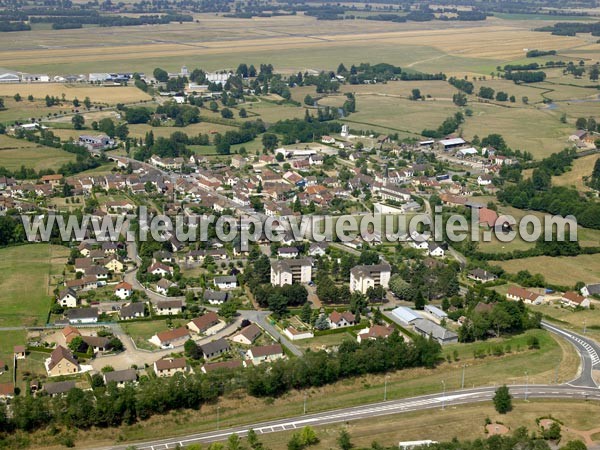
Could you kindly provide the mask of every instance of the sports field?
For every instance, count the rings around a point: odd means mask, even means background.
[[[4,135],[0,135],[0,167],[4,167],[10,170],[16,170],[23,166],[37,170],[44,169],[58,169],[62,164],[75,160],[75,155],[56,148],[48,147],[24,140],[12,138]]]
[[[45,244],[32,244],[15,247],[0,249],[0,292],[2,292],[2,309],[0,313],[0,327],[44,325],[49,310],[52,293],[65,264],[68,251],[67,247],[52,246]]]

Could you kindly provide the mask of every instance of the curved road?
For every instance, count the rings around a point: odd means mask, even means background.
[[[259,423],[210,432],[189,435],[182,437],[138,443],[134,447],[139,450],[157,450],[170,449],[195,444],[206,443],[225,440],[229,436],[234,433],[242,437],[248,433],[249,429],[253,429],[258,435],[284,431],[289,431],[301,428],[308,425],[313,426],[325,425],[406,412],[433,409],[442,410],[449,406],[481,402],[491,401],[495,393],[495,387],[486,387],[446,393],[445,395],[434,394],[399,400],[395,400],[330,411]],[[521,399],[539,398],[560,399],[600,400],[600,390],[593,388],[577,388],[565,385],[548,386],[544,385],[517,385],[509,387],[513,397]],[[131,448],[131,444],[112,447],[112,449],[123,450]]]
[[[134,444],[136,449],[143,450],[164,450],[193,444],[226,440],[231,434],[246,435],[250,428],[261,434],[293,430],[308,425],[317,426],[419,410],[437,409],[442,410],[448,406],[491,401],[495,393],[496,387],[481,387],[439,394],[439,393],[382,402],[263,422],[213,431]],[[593,378],[594,367],[600,368],[600,345],[587,337],[560,328],[546,322],[542,322],[543,328],[562,337],[572,344],[580,356],[582,362],[577,377],[568,383],[560,385],[514,385],[509,387],[513,397],[521,399],[571,399],[600,401],[600,390]],[[128,444],[108,448],[124,450],[132,445]],[[255,320],[259,318],[257,313]]]

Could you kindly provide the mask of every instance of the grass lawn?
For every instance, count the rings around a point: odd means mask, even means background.
[[[0,167],[4,167],[10,170],[15,170],[23,166],[37,170],[44,169],[57,169],[62,165],[68,162],[75,160],[75,155],[56,148],[48,147],[24,140],[14,138],[4,135],[0,135]]]
[[[310,339],[295,341],[294,344],[298,347],[304,350],[309,349],[316,351],[327,348],[332,347],[339,346],[343,341],[348,340],[356,340],[355,336],[348,332],[344,332],[340,333],[337,333],[320,336]]]
[[[66,247],[52,246],[45,244],[32,244],[15,247],[0,249],[0,289],[3,307],[0,313],[0,327],[41,325],[45,324],[52,294],[57,278],[61,274],[69,252]]]
[[[561,285],[575,285],[579,280],[588,283],[600,282],[600,257],[597,255],[581,255],[574,257],[555,257],[543,256],[505,261],[496,261],[489,263],[500,266],[505,270],[511,273],[516,273],[521,270],[528,270],[533,273],[538,273],[544,276],[545,280],[549,283]]]
[[[0,376],[0,382],[11,382],[13,379],[13,347],[17,345],[26,345],[26,331],[24,330],[10,331],[0,330],[0,359],[8,366],[8,370]]]
[[[577,311],[567,308],[563,308],[559,305],[540,305],[535,307],[535,310],[541,312],[547,316],[555,319],[559,323],[561,327],[569,328],[578,333],[583,333],[584,323],[586,327],[586,333],[597,340],[600,339],[600,315],[597,310],[585,310]]]
[[[166,318],[164,319],[160,319],[149,321],[144,321],[128,323],[122,325],[124,331],[130,336],[131,336],[135,343],[140,348],[153,350],[157,348],[148,341],[156,332],[166,331],[168,328]],[[186,321],[183,319],[174,319],[172,324],[174,329],[180,326],[185,326]]]

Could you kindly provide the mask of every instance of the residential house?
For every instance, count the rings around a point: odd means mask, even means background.
[[[508,288],[506,296],[509,300],[518,301],[522,301],[525,303],[538,305],[542,303],[545,299],[544,295],[536,293],[520,287],[512,285]]]
[[[434,242],[428,242],[428,252],[429,256],[436,257],[444,257],[445,253],[445,251],[443,247],[438,244]]]
[[[42,176],[40,180],[43,184],[47,184],[54,188],[59,186],[61,183],[63,179],[63,175],[61,174],[51,174],[53,175],[48,175]]]
[[[126,282],[121,282],[115,286],[115,295],[122,300],[125,300],[131,296],[133,292],[133,288],[132,285]]]
[[[221,291],[217,291],[206,289],[204,292],[203,297],[204,301],[205,301],[212,305],[220,305],[226,302],[228,298],[228,292]]]
[[[567,291],[561,296],[560,302],[566,306],[576,308],[574,307],[589,308],[590,306],[590,299],[581,295],[574,291]]]
[[[122,388],[128,383],[137,383],[137,373],[135,369],[129,368],[130,369],[118,370],[103,373],[103,376],[105,385],[109,385],[111,383],[115,383],[117,387]]]
[[[214,278],[214,285],[220,289],[232,289],[237,288],[237,277],[232,275],[230,276],[218,276]]]
[[[293,341],[307,339],[314,338],[314,333],[309,330],[300,331],[295,328],[291,326],[288,326],[283,332],[286,337]]]
[[[205,314],[201,316],[195,318],[187,323],[186,327],[191,331],[198,334],[203,334],[220,323],[220,319],[216,313],[212,311],[210,311]]]
[[[147,272],[153,275],[157,275],[163,277],[167,275],[172,275],[173,273],[173,268],[164,264],[160,262],[157,262],[153,264],[148,268]]]
[[[299,256],[299,251],[297,247],[280,247],[278,250],[278,256],[281,258],[295,258]]]
[[[354,315],[350,311],[346,311],[341,313],[335,310],[328,316],[327,322],[328,320],[329,327],[333,329],[338,328],[352,326],[356,324],[356,319]]]
[[[54,397],[60,396],[66,394],[76,387],[76,381],[61,381],[59,382],[53,382],[45,383],[43,387],[43,392],[46,392],[49,396]]]
[[[394,332],[394,328],[390,326],[376,325],[376,324],[369,327],[365,328],[359,331],[357,338],[357,342],[360,343],[366,340],[386,339]]]
[[[152,336],[149,340],[152,344],[162,348],[171,348],[183,345],[190,337],[188,329],[184,327],[181,327],[176,329],[159,332]]]
[[[268,345],[250,348],[246,354],[247,359],[252,361],[253,365],[258,365],[267,362],[271,362],[280,359],[284,357],[283,349],[280,344],[271,344],[273,345]]]
[[[131,320],[137,318],[141,318],[145,316],[145,308],[146,306],[144,302],[136,302],[134,303],[129,303],[121,307],[119,312],[119,316],[120,320]]]
[[[0,399],[5,401],[14,397],[15,393],[15,387],[13,383],[0,383]]]
[[[205,359],[211,359],[229,351],[230,347],[229,343],[223,337],[218,339],[202,345],[200,347],[203,353]]]
[[[169,357],[162,359],[160,359],[154,362],[154,371],[158,377],[169,377],[174,375],[177,373],[181,373],[185,374],[188,370],[187,362],[185,358],[176,358]]]
[[[71,351],[64,347],[59,345],[53,351],[45,362],[45,366],[49,377],[68,375],[77,373],[81,370],[79,364],[71,352]]]
[[[82,336],[83,342],[93,349],[94,354],[99,352],[103,352],[109,349],[110,342],[107,337],[91,336]]]
[[[286,259],[271,262],[271,283],[275,286],[283,286],[287,284],[300,283],[307,283],[311,282],[312,274],[312,261],[309,259]]]
[[[246,345],[252,345],[257,338],[261,335],[261,330],[256,324],[252,323],[244,328],[238,333],[231,338],[232,341],[238,343]]]
[[[478,176],[477,181],[478,185],[482,186],[486,186],[490,185],[493,181],[493,176],[489,174],[482,174]]]
[[[480,282],[485,283],[496,280],[498,276],[481,268],[477,268],[470,271],[467,276],[469,279]]]
[[[183,302],[180,300],[166,300],[164,301],[160,301],[155,304],[155,311],[157,315],[163,315],[161,316],[170,315],[177,315],[182,313],[183,307]]]
[[[22,360],[26,358],[26,347],[23,345],[18,345],[13,347],[13,352],[14,358],[18,360]]]
[[[64,308],[73,308],[77,307],[78,300],[76,292],[73,289],[67,288],[60,292],[56,302]]]
[[[597,284],[589,284],[582,287],[580,291],[582,295],[586,297],[595,296],[600,296],[600,283],[595,283]]]
[[[156,284],[156,292],[164,296],[167,296],[170,288],[176,286],[176,284],[169,280],[165,278],[161,278]]]
[[[356,266],[351,269],[350,280],[350,292],[361,292],[362,294],[366,294],[367,290],[371,287],[381,286],[387,289],[389,286],[389,282],[391,275],[391,266],[388,264],[378,264],[374,265],[366,265]]]
[[[70,324],[90,324],[97,323],[99,316],[99,312],[98,308],[92,307],[86,308],[78,308],[67,310],[65,313],[66,318],[68,319]]]

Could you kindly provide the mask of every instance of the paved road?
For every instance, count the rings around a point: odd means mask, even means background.
[[[575,347],[581,358],[581,366],[577,377],[566,384],[573,386],[594,387],[598,386],[593,377],[593,368],[600,369],[600,346],[593,340],[570,331],[559,328],[547,322],[542,322],[543,328],[562,337],[568,341]]]
[[[175,448],[181,446],[225,440],[230,435],[235,433],[240,436],[245,436],[249,429],[254,429],[258,435],[284,431],[288,431],[308,426],[319,426],[406,412],[433,409],[437,409],[441,418],[444,414],[443,409],[457,405],[489,401],[493,398],[495,391],[495,386],[450,392],[443,394],[434,394],[399,400],[395,400],[324,412],[299,416],[285,419],[281,419],[204,433],[193,434],[182,437],[138,443],[134,446],[139,450],[159,450]],[[579,388],[563,385],[546,386],[542,385],[516,385],[510,387],[511,394],[516,398],[521,399],[546,398],[592,400],[600,401],[600,390],[592,388]],[[124,450],[132,444],[110,447],[111,449]]]

